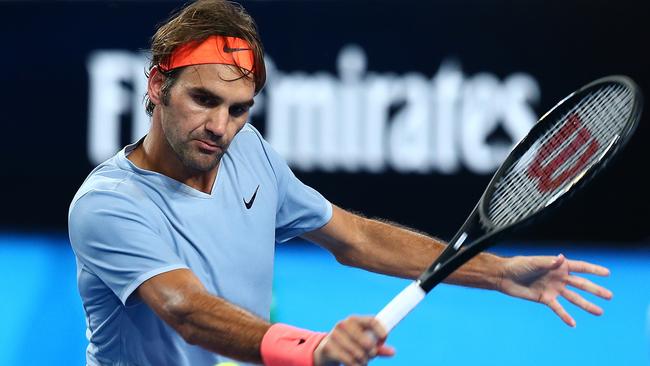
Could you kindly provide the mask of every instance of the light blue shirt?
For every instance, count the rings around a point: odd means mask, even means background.
[[[136,297],[130,297],[140,284],[158,274],[180,268],[190,268],[210,292],[267,320],[270,312],[275,241],[281,242],[321,227],[331,219],[332,205],[317,192],[299,181],[285,163],[252,126],[246,125],[235,138],[222,159],[211,194],[201,192],[161,174],[138,168],[125,157],[138,145],[130,145],[92,171],[75,196],[69,210],[69,236],[76,257],[78,285],[87,319],[87,365],[201,365],[212,366],[228,359],[187,343],[146,305]]]

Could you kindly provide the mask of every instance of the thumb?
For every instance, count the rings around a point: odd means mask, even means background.
[[[396,353],[394,348],[390,346],[384,345],[380,345],[377,351],[377,355],[387,357],[394,356],[395,354]]]
[[[563,254],[559,254],[558,256],[554,257],[552,257],[549,266],[546,268],[551,269],[556,269],[558,268],[565,262],[566,258]]]
[[[544,271],[553,270],[559,268],[565,260],[565,257],[561,254],[557,256],[542,256],[532,257],[529,262],[532,266],[531,270],[535,271],[536,270],[546,270]]]

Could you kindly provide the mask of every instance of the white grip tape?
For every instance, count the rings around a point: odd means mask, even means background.
[[[426,292],[420,287],[418,281],[412,283],[403,290],[396,296],[376,315],[376,319],[384,326],[386,332],[390,332],[402,319],[424,299]]]

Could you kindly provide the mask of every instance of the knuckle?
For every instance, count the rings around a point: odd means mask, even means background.
[[[326,338],[324,341],[322,348],[324,352],[328,353],[328,354],[332,353],[332,352],[334,348],[331,338],[329,339]]]
[[[366,338],[363,343],[363,345],[365,349],[367,352],[371,352],[373,349],[375,345],[375,343],[373,340],[369,339]]]
[[[354,366],[356,365],[356,362],[352,356],[348,355],[343,355],[340,357],[340,361],[345,365]]]
[[[362,365],[367,363],[367,357],[365,355],[361,355],[354,358],[355,363],[359,365]]]
[[[338,343],[340,343],[340,333],[338,333],[335,331],[331,333],[330,333],[329,337],[328,342],[327,344],[331,346],[332,345]]]
[[[351,315],[348,319],[352,322],[358,324],[363,324],[366,319],[367,318],[357,315]]]

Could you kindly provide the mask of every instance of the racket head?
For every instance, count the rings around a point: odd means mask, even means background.
[[[627,144],[639,122],[643,104],[643,98],[640,89],[629,77],[619,75],[602,78],[589,83],[566,97],[540,118],[527,135],[515,146],[489,183],[477,207],[480,222],[487,233],[496,233],[531,220],[547,208],[557,206],[589,181]]]
[[[639,122],[643,102],[640,90],[632,80],[624,76],[609,76],[585,85],[559,102],[536,123],[525,137],[515,146],[491,180],[478,203],[461,228],[441,254],[419,278],[420,287],[427,293],[456,269],[472,257],[512,231],[528,224],[543,212],[549,212],[587,183],[604,167],[629,140]],[[606,100],[616,106],[622,103],[625,107],[622,112],[605,108],[608,117],[618,116],[614,125],[604,123],[602,118],[590,119],[587,127],[592,128],[595,124],[600,132],[613,129],[614,134],[603,134],[609,137],[605,143],[599,142],[598,146],[580,166],[558,180],[552,178],[558,169],[544,169],[545,165],[559,156],[559,162],[572,163],[571,157],[585,153],[593,134],[580,132],[583,126],[580,114],[591,109],[591,104],[580,103],[604,90],[606,95],[596,100],[598,105]],[[507,191],[518,192],[500,208],[514,210],[512,214],[505,219],[491,215],[501,194]],[[527,189],[517,191],[517,181],[504,180],[514,172],[527,177],[526,172],[534,161],[537,168],[522,186]],[[578,120],[572,119],[573,125],[568,135],[557,132],[565,125],[577,106],[581,106]],[[524,205],[530,201],[535,202],[533,209],[526,211],[518,210],[517,205]],[[612,87],[621,92],[622,97],[606,97]],[[544,182],[541,188],[542,192],[526,191],[529,187],[539,188],[540,181]],[[566,171],[572,164],[558,164],[559,171]],[[551,154],[555,151],[569,151],[565,155]],[[576,145],[575,151],[565,149],[572,144]],[[554,132],[545,137],[549,130]],[[553,139],[557,134],[560,138]]]

